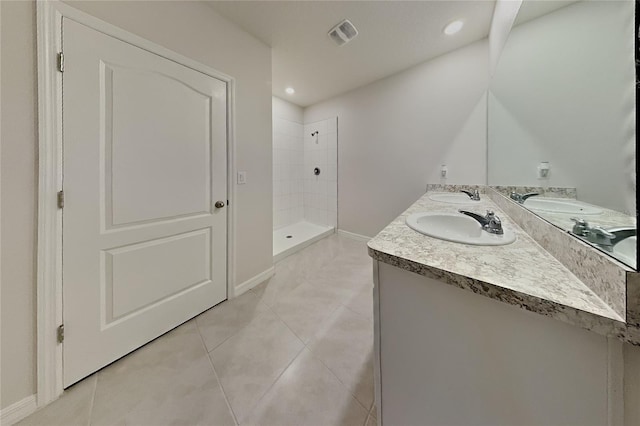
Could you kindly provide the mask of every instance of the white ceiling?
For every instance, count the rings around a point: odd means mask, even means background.
[[[272,80],[273,94],[304,107],[367,84],[442,54],[486,37],[489,31],[495,0],[450,1],[210,1],[211,7],[268,45],[272,47]],[[351,20],[360,34],[348,44],[338,47],[326,34],[331,28],[345,18]],[[465,27],[457,35],[445,36],[442,31],[445,25],[455,19],[463,19]],[[288,96],[283,90],[292,86],[297,92]]]

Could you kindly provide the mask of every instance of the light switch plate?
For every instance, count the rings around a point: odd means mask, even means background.
[[[246,184],[246,182],[247,176],[245,171],[239,171],[237,174],[237,184],[240,185]]]

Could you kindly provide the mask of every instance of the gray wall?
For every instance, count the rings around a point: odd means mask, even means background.
[[[338,171],[338,223],[340,229],[372,237],[423,194],[427,183],[440,183],[440,164],[447,164],[449,172],[448,184],[486,184],[486,93],[488,82],[488,43],[485,39],[371,84],[305,109],[305,124],[334,116],[339,116]]]
[[[2,268],[0,272],[1,292],[0,343],[1,371],[0,406],[3,408],[35,392],[35,346],[36,324],[35,266],[36,236],[37,136],[35,6],[34,2],[0,2],[1,20],[0,27],[2,44],[0,51],[2,68],[1,73],[1,133],[2,155],[0,166],[1,220],[0,226],[1,262]]]
[[[270,48],[229,22],[204,3],[175,1],[163,2],[71,2],[72,6],[236,78],[236,162],[239,170],[247,170],[248,184],[237,187],[236,269],[237,275],[236,284],[242,283],[272,266],[272,233],[271,60]],[[35,361],[35,299],[36,203],[37,192],[36,45],[35,3],[31,1],[1,2],[1,53],[2,129],[1,190],[2,194],[1,273],[2,308],[0,321],[2,325],[1,356],[1,408],[6,407],[36,392]]]

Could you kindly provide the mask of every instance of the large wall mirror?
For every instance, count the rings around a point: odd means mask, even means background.
[[[488,102],[488,184],[531,211],[632,267],[637,269],[636,206],[636,100],[634,46],[634,2],[609,0],[553,1],[524,0],[507,40],[492,78]]]

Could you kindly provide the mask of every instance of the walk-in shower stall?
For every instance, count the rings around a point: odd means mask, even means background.
[[[274,191],[273,210],[274,224],[273,247],[274,260],[279,260],[312,243],[334,232],[337,226],[337,212],[338,118],[334,117],[312,123],[305,124],[274,116],[273,129],[273,183]]]

